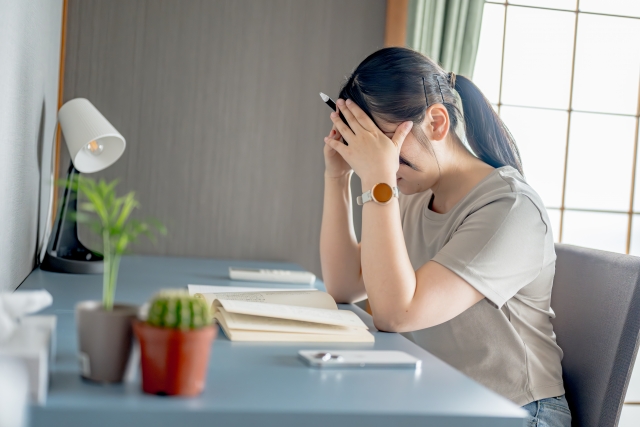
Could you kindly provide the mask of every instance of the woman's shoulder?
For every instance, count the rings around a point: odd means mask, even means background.
[[[407,215],[419,217],[421,212],[426,218],[440,220],[453,217],[458,218],[460,223],[473,214],[503,215],[531,212],[525,205],[534,205],[539,214],[540,219],[548,226],[549,223],[542,200],[518,170],[510,166],[504,166],[494,170],[483,179],[461,200],[447,214],[438,214],[425,209],[429,202],[433,193],[429,190],[411,195],[400,195],[399,200],[401,215],[404,219]]]
[[[535,224],[543,225],[544,234],[553,239],[551,222],[543,202],[539,195],[527,182],[521,173],[510,165],[496,169],[492,179],[487,182],[485,188],[478,192],[477,197],[469,208],[468,215],[475,213],[477,214],[491,217],[493,221],[502,222],[509,218],[511,223],[515,225],[520,235],[529,232],[533,233],[536,229]]]
[[[544,209],[544,205],[540,197],[534,189],[528,184],[526,180],[520,172],[511,166],[504,166],[497,169],[490,174],[488,178],[478,185],[469,195],[469,204],[478,208],[502,199],[510,199],[514,200],[520,198],[525,197],[531,201],[538,209]]]

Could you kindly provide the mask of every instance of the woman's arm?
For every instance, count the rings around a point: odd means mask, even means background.
[[[325,185],[323,214],[320,241],[320,251],[323,279],[327,290],[337,302],[349,303],[364,299],[366,295],[361,273],[360,252],[360,246],[357,242],[353,225],[350,184],[351,172],[347,175],[339,178],[325,177]]]
[[[484,298],[474,287],[451,271],[431,261],[415,272],[410,262],[401,226],[400,212],[397,199],[393,197],[391,203],[382,206],[372,202],[364,204],[361,251],[362,275],[377,328],[389,331],[404,331],[420,329],[436,325],[451,319]],[[342,122],[337,113],[332,113],[331,118],[336,128],[349,142],[349,147],[329,138],[325,140],[362,178],[363,192],[369,190],[376,184],[382,182],[392,185],[396,182],[396,172],[398,168],[398,157],[402,143],[411,129],[412,122],[403,123],[398,127],[392,140],[386,137],[363,111],[352,102],[347,105],[342,100],[338,100],[339,107],[349,123],[351,129]]]
[[[353,225],[351,192],[350,187],[350,180],[353,172],[350,167],[339,154],[328,145],[324,145],[324,152],[326,168],[323,213],[320,240],[320,253],[323,279],[328,292],[338,302],[350,303],[364,299],[366,295],[361,273],[360,252],[360,246],[357,241]],[[340,142],[341,135],[333,129],[328,138]]]
[[[364,204],[363,211],[362,244],[362,268],[364,280],[376,327],[384,331],[403,332],[417,330],[443,323],[455,317],[485,297],[463,279],[445,267],[435,262],[428,262],[415,272],[409,259],[402,229],[397,199],[393,198],[391,203],[382,206],[371,202]],[[363,183],[363,189],[370,188],[375,184]],[[388,179],[379,182],[389,182]]]

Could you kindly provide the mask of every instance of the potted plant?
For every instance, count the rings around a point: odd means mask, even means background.
[[[92,230],[102,238],[104,263],[102,301],[84,301],[76,304],[76,319],[79,341],[79,354],[81,373],[84,378],[101,382],[122,382],[131,349],[133,335],[132,328],[132,320],[136,318],[138,306],[114,303],[118,272],[121,258],[130,244],[136,241],[142,233],[153,240],[155,230],[165,235],[166,229],[156,221],[142,221],[130,218],[131,214],[139,205],[134,192],[130,192],[124,196],[117,198],[115,190],[117,180],[108,183],[103,180],[98,181],[80,175],[74,187],[78,194],[86,199],[79,207],[76,217],[78,222],[88,224]]]
[[[142,372],[142,387],[144,392],[152,394],[194,396],[200,394],[204,388],[211,344],[217,333],[217,328],[213,326],[209,308],[204,300],[190,295],[184,291],[169,291],[161,291],[151,301],[146,321],[134,321],[134,331],[140,343]]]

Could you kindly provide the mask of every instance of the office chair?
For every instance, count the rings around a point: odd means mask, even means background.
[[[559,345],[565,353],[562,362],[565,391],[572,414],[572,425],[583,427],[612,427],[617,426],[638,349],[640,330],[640,257],[614,253],[556,243],[555,249],[557,256],[555,279],[551,299],[551,305],[557,317],[552,321]]]

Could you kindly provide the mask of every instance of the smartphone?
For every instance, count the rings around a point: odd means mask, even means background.
[[[310,366],[317,368],[386,368],[419,369],[421,366],[421,360],[404,352],[398,351],[370,350],[300,350],[298,353],[300,359]]]

